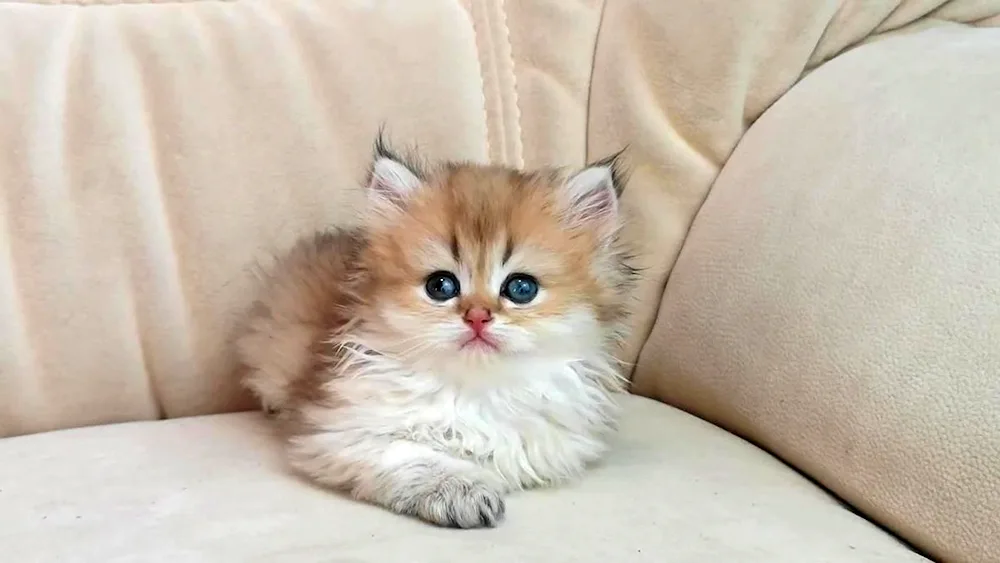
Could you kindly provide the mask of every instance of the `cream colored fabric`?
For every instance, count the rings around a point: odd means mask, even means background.
[[[748,126],[806,72],[850,47],[882,36],[946,22],[959,22],[980,25],[1000,25],[1000,0],[769,0],[736,2],[729,0],[607,0],[598,40],[593,72],[588,133],[588,157],[596,157],[624,144],[631,145],[634,168],[626,205],[634,220],[626,232],[639,244],[644,277],[638,295],[637,334],[629,344],[641,347],[658,310],[646,304],[657,302],[693,218],[714,179]]]
[[[418,143],[428,156],[500,162],[515,165],[580,164],[631,143],[636,173],[626,203],[645,274],[627,360],[637,354],[655,314],[662,286],[689,223],[712,179],[749,122],[789,87],[806,68],[874,32],[897,28],[928,14],[959,21],[981,20],[999,12],[1000,1],[781,0],[765,3],[633,0],[440,0],[365,2],[318,0],[147,1],[0,2],[0,176],[0,436],[90,424],[230,411],[250,406],[232,377],[231,327],[252,296],[250,267],[304,232],[351,220],[372,138],[381,122],[404,144]]]
[[[232,374],[231,329],[252,297],[251,266],[304,232],[352,220],[372,138],[381,122],[403,143],[418,143],[427,156],[525,165],[578,164],[630,144],[635,173],[624,202],[645,273],[629,352],[637,355],[655,318],[662,288],[690,223],[714,179],[749,124],[803,75],[848,47],[894,32],[909,34],[946,22],[1000,24],[1000,0],[776,0],[769,2],[622,0],[392,0],[384,2],[253,0],[214,1],[54,0],[47,2],[0,2],[0,299],[0,436],[93,424],[232,411],[250,406]],[[950,523],[952,498],[915,486],[904,496],[891,481],[937,442],[890,426],[901,456],[867,473],[821,465],[823,441],[767,442],[859,504],[932,548],[962,545]],[[683,335],[700,347],[684,351],[690,366],[666,357],[662,323],[636,374],[640,389],[662,398],[689,397],[677,377],[677,365],[699,374],[708,344],[694,331]],[[700,399],[729,409],[701,412],[750,422],[733,426],[767,438],[801,429],[763,424],[747,413],[776,412],[771,394],[726,402],[705,393]],[[888,67],[844,78],[810,97],[814,104],[918,62],[930,55],[917,48],[882,60]],[[99,480],[101,441],[89,446],[52,445],[74,471],[94,466],[88,486],[93,495],[130,492]],[[770,147],[801,143],[824,155],[821,131],[828,118],[801,112],[798,137],[787,126],[768,140]],[[198,420],[148,428],[154,437],[193,424],[191,434],[205,431]],[[669,523],[696,535],[697,511],[692,508]],[[17,471],[40,474],[61,467],[37,457]],[[920,132],[924,114],[900,116],[900,128]],[[813,327],[826,342],[839,337],[841,324]],[[899,418],[936,412],[912,401]],[[743,506],[717,531],[745,525]],[[969,143],[976,141],[953,121],[947,133]],[[828,182],[840,176],[832,164],[822,171]],[[824,519],[808,529],[818,543]],[[700,298],[719,299],[709,282]],[[693,388],[710,389],[714,378],[707,377]],[[683,497],[683,489],[670,484],[664,490]],[[784,241],[789,252],[799,247],[792,236]],[[924,515],[944,507],[938,520]],[[896,148],[875,144],[875,154]],[[668,397],[665,381],[679,387]]]
[[[827,64],[790,91],[745,135],[699,214],[667,287],[657,323],[634,376],[637,391],[676,404],[763,444],[871,516],[944,561],[1000,562],[1000,158],[1000,30],[944,28],[896,37],[862,47]]]
[[[252,298],[251,267],[298,236],[320,227],[352,221],[359,201],[358,188],[380,123],[403,145],[418,144],[426,156],[524,165],[584,163],[586,103],[601,2],[540,1],[505,6],[500,1],[406,0],[367,2],[257,0],[168,2],[0,3],[0,76],[6,77],[0,101],[0,337],[0,436],[82,425],[237,410],[251,405],[236,387],[230,338],[232,326]]]
[[[251,298],[250,267],[304,232],[351,220],[375,132],[384,121],[395,139],[422,144],[429,157],[508,160],[502,113],[496,100],[511,91],[509,81],[476,48],[487,39],[476,33],[467,8],[448,0],[376,3],[249,1],[40,6],[0,3],[0,76],[6,77],[0,99],[0,232],[0,370],[0,436],[94,423],[227,411],[249,406],[232,375],[231,326]],[[479,22],[493,22],[494,14],[476,13]]]
[[[649,399],[630,397],[621,436],[609,461],[575,486],[557,490],[522,493],[509,499],[506,523],[493,530],[464,531],[435,528],[316,489],[287,473],[275,441],[257,414],[240,414],[100,427],[0,440],[0,540],[4,561],[43,563],[144,561],[149,562],[316,562],[443,563],[535,561],[689,563],[728,561],[744,563],[798,563],[816,561],[852,563],[925,561],[882,531],[844,508],[815,486],[767,454],[713,426]]]

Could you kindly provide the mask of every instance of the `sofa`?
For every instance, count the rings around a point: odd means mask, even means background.
[[[1000,562],[1000,0],[302,0],[12,0],[0,3],[0,560],[7,562],[542,562]],[[511,496],[505,522],[496,529],[461,531],[435,528],[312,486],[290,473],[275,435],[238,381],[232,335],[255,295],[254,266],[311,231],[356,220],[373,138],[383,124],[395,141],[416,144],[429,157],[524,166],[579,165],[627,146],[631,179],[622,201],[641,274],[625,356],[632,381],[621,426],[608,458],[575,484]]]

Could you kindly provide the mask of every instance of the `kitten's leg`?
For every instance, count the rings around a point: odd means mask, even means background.
[[[494,527],[504,519],[506,484],[493,473],[469,461],[455,458],[415,442],[380,438],[346,439],[338,433],[322,432],[294,437],[291,441],[291,458],[293,465],[320,484],[347,492],[357,499],[379,505],[400,514],[414,516],[436,525],[463,528]]]

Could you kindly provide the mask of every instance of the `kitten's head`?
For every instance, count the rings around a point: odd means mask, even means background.
[[[362,257],[368,307],[366,325],[382,351],[432,369],[494,366],[524,358],[584,360],[608,351],[623,325],[632,274],[617,235],[622,222],[618,198],[622,187],[615,157],[574,172],[551,170],[524,173],[509,168],[447,163],[434,167],[418,167],[379,145],[368,181],[367,247]]]

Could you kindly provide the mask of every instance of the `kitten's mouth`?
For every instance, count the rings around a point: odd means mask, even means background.
[[[474,350],[499,351],[499,345],[492,338],[485,334],[479,333],[481,334],[476,334],[466,340],[460,345],[460,349],[465,350]]]

